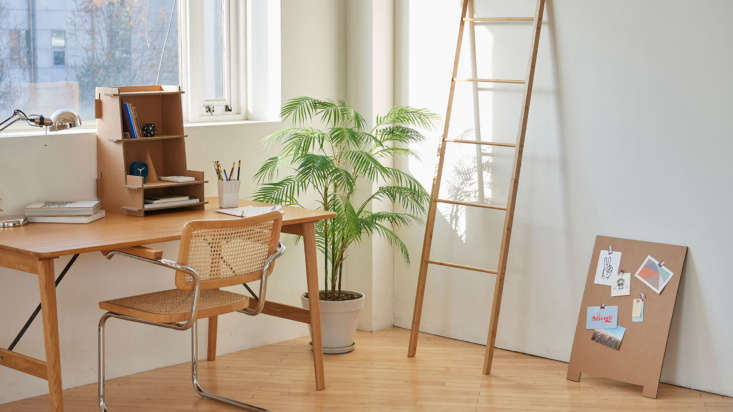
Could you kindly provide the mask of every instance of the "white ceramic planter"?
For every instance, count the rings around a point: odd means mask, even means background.
[[[363,306],[365,298],[363,293],[355,292],[361,294],[360,298],[342,301],[327,301],[321,300],[320,305],[323,353],[330,354],[345,353],[353,351],[355,346],[354,338],[358,320],[359,313]],[[309,300],[305,292],[301,297],[302,304],[305,309],[309,309]]]

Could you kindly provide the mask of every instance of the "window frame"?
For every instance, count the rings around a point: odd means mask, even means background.
[[[224,9],[222,15],[224,29],[223,44],[223,61],[224,99],[205,99],[204,88],[196,73],[203,73],[204,53],[201,43],[192,40],[192,36],[203,37],[204,13],[198,12],[205,2],[182,0],[179,4],[178,34],[179,38],[179,79],[186,93],[183,96],[184,121],[188,123],[222,122],[247,120],[247,56],[246,45],[247,21],[246,16],[247,0],[222,0]],[[206,110],[206,105],[212,106],[214,111],[210,114]],[[225,111],[225,105],[230,105],[231,111]]]

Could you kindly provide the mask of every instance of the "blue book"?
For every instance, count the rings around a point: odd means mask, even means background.
[[[125,117],[127,121],[129,131],[132,138],[138,138],[134,124],[131,108],[129,104],[128,103],[124,103],[124,111]]]

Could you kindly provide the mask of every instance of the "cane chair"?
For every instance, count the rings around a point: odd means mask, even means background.
[[[162,252],[146,248],[133,248],[105,252],[108,260],[117,254],[175,270],[175,289],[99,302],[100,308],[107,311],[99,320],[98,351],[99,372],[98,381],[98,399],[100,412],[108,411],[104,398],[105,376],[105,324],[110,317],[150,325],[183,331],[191,329],[192,371],[192,381],[195,391],[201,396],[252,411],[267,411],[261,408],[207,392],[201,386],[197,377],[197,319],[235,312],[256,316],[262,311],[265,303],[268,277],[273,271],[275,260],[284,253],[285,248],[279,241],[282,218],[280,211],[243,219],[190,221],[183,229],[177,262],[162,258]],[[249,290],[253,298],[218,288],[242,284]],[[252,292],[246,283],[260,280],[259,297]]]

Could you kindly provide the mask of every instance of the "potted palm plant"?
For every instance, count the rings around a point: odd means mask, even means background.
[[[368,129],[364,118],[345,102],[321,100],[310,97],[298,97],[285,102],[280,116],[292,122],[292,126],[272,135],[268,139],[281,145],[280,153],[267,159],[257,172],[255,178],[261,185],[253,196],[256,201],[285,205],[300,205],[301,194],[308,193],[315,194],[318,208],[336,213],[336,217],[316,225],[316,240],[324,262],[324,288],[320,292],[324,353],[343,353],[353,350],[355,329],[364,298],[364,293],[342,289],[345,261],[351,248],[364,239],[374,235],[379,235],[398,248],[404,259],[410,261],[407,247],[393,229],[415,221],[418,215],[424,214],[429,200],[429,195],[421,184],[409,174],[388,165],[396,155],[414,156],[408,144],[423,140],[424,136],[416,128],[429,128],[435,115],[426,110],[399,106],[376,118],[372,128]],[[373,211],[373,202],[388,201],[401,206],[401,211]],[[305,308],[309,308],[309,295],[304,293],[301,300]],[[324,128],[312,127],[313,123],[319,123]],[[357,181],[360,187],[357,200]],[[365,195],[363,187],[370,188]]]

